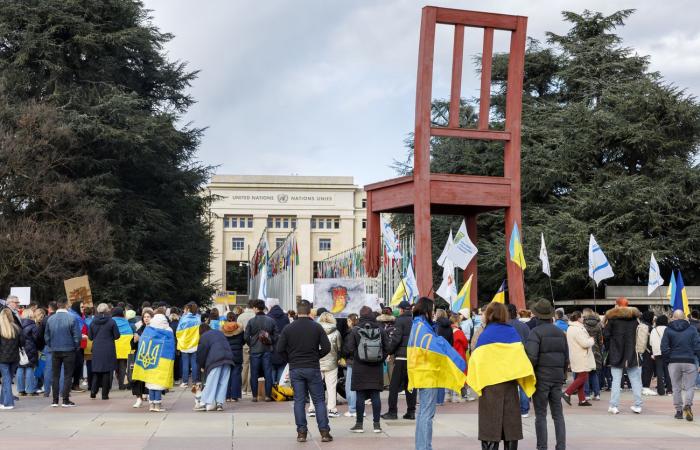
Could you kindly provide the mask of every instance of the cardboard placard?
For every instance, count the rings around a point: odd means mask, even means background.
[[[92,306],[93,304],[92,295],[87,274],[84,276],[64,280],[64,286],[69,303],[72,304],[77,301],[82,302],[83,306]]]

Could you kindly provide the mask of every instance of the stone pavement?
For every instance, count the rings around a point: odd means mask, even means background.
[[[193,398],[190,392],[177,387],[164,398],[166,413],[149,413],[145,406],[139,410],[132,408],[133,398],[128,391],[113,391],[109,401],[90,400],[87,394],[75,394],[72,398],[79,406],[73,409],[51,408],[49,399],[42,397],[22,397],[13,411],[0,411],[0,440],[3,449],[113,449],[126,450],[143,448],[167,450],[201,448],[209,450],[230,449],[352,449],[380,448],[384,450],[413,448],[414,421],[383,422],[384,433],[378,434],[370,433],[371,421],[365,422],[365,434],[353,434],[348,431],[355,419],[342,417],[330,420],[334,443],[321,444],[314,422],[310,422],[310,441],[305,444],[297,444],[291,403],[251,403],[249,396],[238,403],[227,403],[225,412],[192,412]],[[568,449],[696,449],[700,443],[700,416],[697,422],[674,420],[671,397],[646,397],[643,415],[635,415],[629,409],[632,393],[626,392],[622,394],[621,414],[613,417],[607,414],[607,396],[589,408],[564,405],[567,424]],[[478,449],[476,402],[439,406],[434,427],[434,449]],[[521,449],[535,449],[534,414],[523,421],[525,438],[520,444]],[[550,448],[554,448],[553,433],[550,422]],[[399,409],[405,405],[400,396]]]

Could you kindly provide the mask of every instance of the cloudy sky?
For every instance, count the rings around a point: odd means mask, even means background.
[[[171,58],[190,62],[190,67],[201,71],[190,91],[198,102],[182,120],[207,129],[198,157],[205,163],[217,166],[217,174],[352,175],[360,185],[396,176],[390,165],[394,159],[404,159],[406,152],[404,141],[413,127],[418,36],[421,8],[427,3],[412,0],[145,0],[146,7],[152,10],[153,22],[162,30],[176,35],[166,48]],[[651,69],[660,71],[667,80],[695,94],[700,93],[700,30],[697,26],[698,2],[687,0],[567,0],[503,0],[498,2],[477,0],[434,0],[432,5],[528,16],[528,35],[544,41],[544,32],[565,33],[569,26],[561,20],[560,10],[582,11],[586,8],[608,14],[620,9],[638,9],[620,32],[627,46],[651,57]],[[436,45],[434,98],[448,98],[452,33],[439,28]],[[477,96],[478,80],[473,70],[465,66],[462,96]],[[465,60],[479,52],[482,34],[466,31]],[[494,51],[507,51],[507,35],[496,32]]]

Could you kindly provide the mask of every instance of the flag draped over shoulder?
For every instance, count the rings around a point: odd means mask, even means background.
[[[128,359],[128,357],[131,352],[131,341],[133,337],[133,331],[128,321],[122,317],[115,317],[114,320],[118,328],[121,337],[115,340],[115,344],[117,359]]]
[[[201,322],[200,316],[188,313],[183,315],[178,324],[176,333],[177,337],[177,349],[181,351],[185,350],[189,350],[198,346],[199,340],[199,326]]]
[[[468,384],[478,395],[482,395],[482,390],[486,387],[509,381],[516,380],[527,396],[531,397],[535,390],[536,379],[532,365],[527,356],[519,334],[511,325],[497,323],[493,323],[486,326],[478,339],[475,349],[470,355],[467,379]]]
[[[175,346],[174,337],[171,330],[163,330],[147,326],[140,338],[135,360],[133,372],[133,379],[160,386],[164,388],[171,388],[173,385],[174,363],[175,357]]]
[[[414,318],[407,349],[408,385],[408,390],[427,388],[446,388],[459,393],[466,380],[466,362],[446,340],[435,333],[431,325],[422,317]]]

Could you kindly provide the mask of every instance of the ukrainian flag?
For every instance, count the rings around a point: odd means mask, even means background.
[[[221,322],[223,322],[219,319],[213,319],[215,320],[210,320],[210,322],[209,324],[211,329],[214,330],[220,330],[221,328]]]
[[[485,387],[511,381],[516,380],[527,396],[531,397],[535,390],[536,379],[532,365],[527,356],[519,334],[510,324],[491,323],[485,327],[478,339],[476,346],[469,359],[467,383],[479,396]]]
[[[177,337],[177,350],[184,351],[195,349],[198,345],[199,341],[199,326],[201,322],[200,316],[188,312],[187,314],[183,315],[179,322],[176,333]]]
[[[465,371],[466,367],[466,362],[445,339],[437,335],[430,324],[422,316],[414,319],[407,350],[408,382],[408,390],[428,388],[447,388],[459,393],[466,381]]]
[[[171,330],[162,330],[147,326],[140,338],[135,360],[132,378],[147,383],[153,384],[167,388],[171,388],[173,384],[175,349],[174,337]]]
[[[133,336],[133,331],[128,321],[122,317],[114,317],[113,319],[117,325],[120,335],[120,336],[115,342],[117,359],[128,359],[128,357],[131,352],[131,343]]]
[[[520,235],[518,227],[517,222],[514,222],[510,240],[509,247],[510,259],[523,270],[527,269],[523,251]]]
[[[673,310],[682,310],[687,318],[690,313],[689,309],[687,293],[684,284],[680,270],[679,269],[676,279],[673,301]]]
[[[494,302],[504,304],[505,302],[505,296],[506,280],[503,280],[503,281],[497,292],[494,296],[492,300],[492,302]]]
[[[472,274],[462,288],[459,293],[456,299],[451,306],[451,310],[454,312],[458,312],[466,306],[470,306],[470,296],[471,286],[473,275]]]

